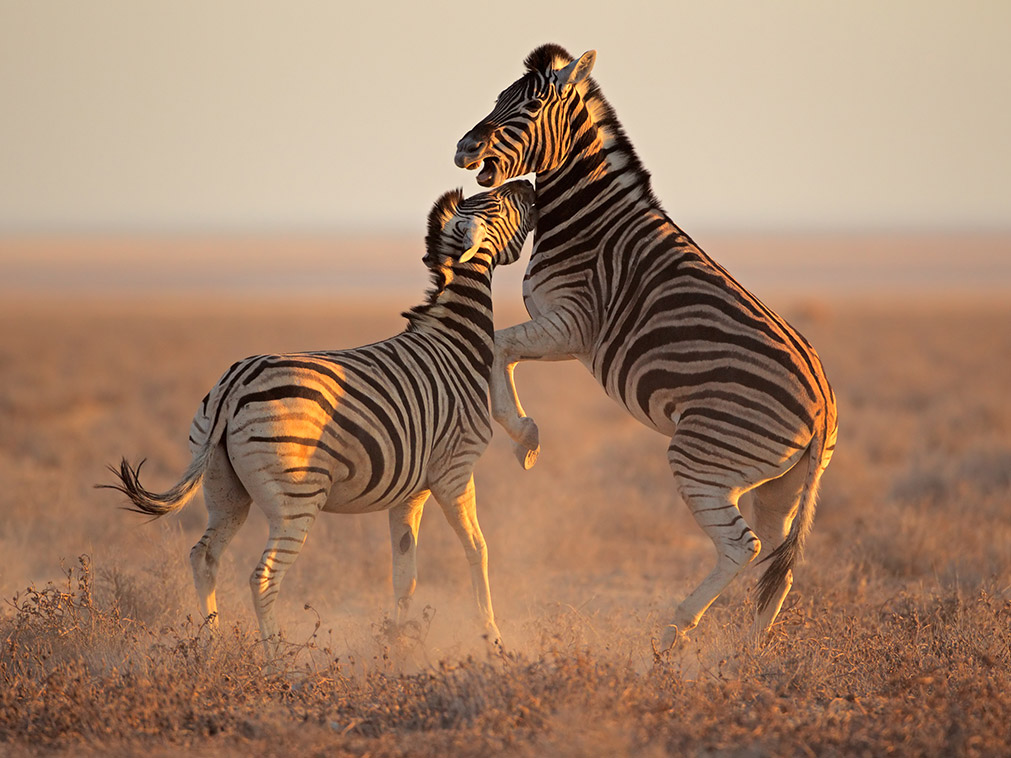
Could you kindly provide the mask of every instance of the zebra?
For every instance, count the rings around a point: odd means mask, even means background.
[[[464,546],[485,638],[495,647],[502,645],[489,590],[487,548],[476,515],[473,468],[493,436],[487,397],[494,337],[491,285],[493,267],[515,262],[535,217],[533,186],[522,180],[464,199],[461,189],[444,193],[430,210],[424,259],[433,282],[425,303],[405,312],[407,329],[389,339],[353,349],[253,356],[232,364],[201,402],[193,419],[188,442],[194,458],[179,482],[165,493],[153,493],[140,485],[138,470],[122,459],[113,488],[130,498],[126,509],[157,518],[184,507],[202,484],[208,515],[206,530],[189,555],[202,616],[217,627],[216,578],[222,552],[244,522],[254,500],[269,523],[269,540],[249,584],[267,658],[276,655],[280,638],[274,607],[283,577],[297,557],[319,512],[360,513],[388,510],[393,559],[394,621],[403,626],[416,584],[416,549],[421,515],[428,496],[432,493]]]
[[[836,400],[816,351],[799,332],[736,281],[669,218],[652,190],[650,176],[591,74],[597,51],[588,51],[576,60],[557,44],[545,44],[526,57],[524,75],[500,93],[490,114],[459,139],[455,165],[477,172],[477,182],[484,187],[535,172],[538,212],[533,248],[522,288],[529,321],[496,332],[491,391],[492,417],[508,431],[524,469],[533,465],[540,449],[538,427],[523,411],[512,377],[517,361],[579,359],[609,395],[643,424],[669,437],[668,457],[678,491],[718,552],[714,569],[676,608],[672,622],[664,628],[660,643],[666,650],[685,638],[716,598],[761,552],[768,566],[759,580],[754,635],[764,639],[793,583],[792,571],[811,526],[820,479],[834,451],[837,434]],[[753,492],[753,529],[739,509],[739,500],[745,492]]]

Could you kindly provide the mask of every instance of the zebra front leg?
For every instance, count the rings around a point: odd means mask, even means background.
[[[433,488],[433,492],[447,519],[461,541],[471,570],[472,584],[481,621],[487,641],[496,649],[501,649],[502,639],[494,618],[488,574],[488,561],[487,546],[479,525],[476,510],[476,498],[473,478],[471,474],[464,484],[441,483]]]
[[[491,409],[493,418],[504,428],[516,444],[514,450],[517,458],[525,470],[535,465],[540,448],[538,428],[534,420],[525,414],[515,386],[514,375],[515,366],[519,361],[536,360],[556,361],[573,359],[580,350],[578,342],[574,336],[580,332],[574,327],[570,314],[561,312],[548,312],[522,324],[496,331],[495,336],[495,351],[490,382]]]
[[[389,510],[390,533],[392,552],[392,580],[394,600],[394,619],[398,629],[404,625],[416,586],[417,578],[416,556],[418,533],[424,505],[429,495],[427,491],[406,502]]]
[[[315,520],[319,508],[313,503],[299,504],[298,512],[286,515],[277,512],[268,514],[269,533],[267,546],[250,579],[254,607],[256,612],[269,668],[279,652],[280,642],[280,630],[276,619],[275,604],[284,575],[297,558],[304,544],[308,532]]]
[[[490,390],[492,414],[496,421],[507,431],[514,442],[514,453],[523,469],[528,470],[534,466],[540,451],[539,438],[539,430],[533,419],[525,415],[515,387],[514,372],[516,362],[504,363],[505,358],[496,352],[490,380]]]

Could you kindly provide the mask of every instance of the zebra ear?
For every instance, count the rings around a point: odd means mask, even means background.
[[[463,252],[458,260],[461,262],[465,262],[471,259],[476,253],[485,239],[486,233],[486,227],[483,221],[475,219],[467,231],[464,240],[464,244],[468,245],[467,249]]]
[[[556,72],[555,77],[559,93],[563,95],[568,94],[571,88],[585,81],[589,76],[595,63],[596,51],[591,50],[584,53],[579,59],[575,60]]]

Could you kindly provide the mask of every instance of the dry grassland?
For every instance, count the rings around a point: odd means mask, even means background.
[[[536,469],[522,473],[500,433],[478,468],[478,506],[491,554],[492,591],[508,654],[489,658],[472,622],[469,577],[461,548],[435,506],[422,521],[415,619],[407,636],[391,636],[389,547],[386,515],[322,517],[285,582],[279,612],[290,644],[279,675],[264,676],[246,579],[265,543],[266,525],[255,511],[225,556],[219,591],[223,632],[214,639],[196,617],[187,554],[205,524],[201,503],[153,524],[117,509],[116,493],[91,488],[120,457],[147,458],[145,483],[154,489],[172,484],[187,462],[186,433],[195,405],[232,360],[254,353],[350,346],[382,338],[400,329],[405,301],[325,305],[290,302],[233,305],[11,301],[0,304],[0,749],[2,755],[417,756],[664,756],[1008,755],[1011,737],[1011,304],[910,301],[888,306],[845,300],[781,308],[818,346],[839,396],[842,428],[807,554],[770,642],[756,649],[748,641],[752,571],[715,604],[682,652],[656,662],[650,644],[680,598],[710,570],[713,550],[674,493],[662,438],[640,427],[610,402],[578,364],[523,365],[517,373],[526,406],[541,426],[543,451]]]

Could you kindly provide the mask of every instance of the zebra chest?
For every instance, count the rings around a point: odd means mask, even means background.
[[[591,259],[574,261],[555,251],[539,251],[535,250],[523,280],[522,293],[525,307],[533,319],[549,313],[564,303],[581,302],[586,306],[594,290],[592,283],[595,274]]]

